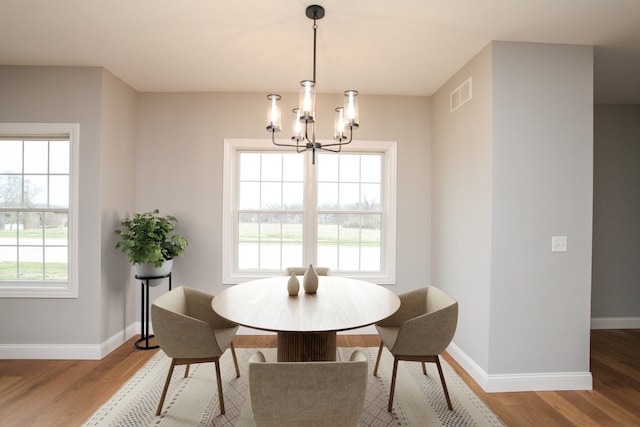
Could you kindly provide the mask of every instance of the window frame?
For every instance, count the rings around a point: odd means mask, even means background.
[[[232,284],[267,277],[265,273],[250,273],[237,271],[235,257],[238,251],[236,235],[238,227],[236,211],[237,201],[238,153],[244,151],[273,152],[288,152],[292,151],[273,145],[270,139],[224,139],[223,167],[222,234],[222,284]],[[396,250],[396,221],[397,143],[393,141],[362,141],[358,140],[342,147],[342,153],[383,153],[383,178],[382,182],[384,195],[381,208],[383,215],[383,226],[381,230],[381,241],[383,245],[381,256],[381,273],[362,272],[343,274],[334,271],[334,275],[342,275],[381,284],[395,284]],[[305,155],[304,184],[304,213],[317,218],[316,191],[313,186],[317,186],[316,167],[311,165],[311,151],[299,155]],[[317,242],[316,219],[303,222],[303,240]],[[316,243],[303,245],[303,261],[305,265],[316,259]],[[331,141],[319,141],[324,144]]]
[[[49,139],[57,139],[64,138],[69,140],[69,205],[67,210],[68,216],[68,274],[67,281],[50,281],[44,280],[18,281],[0,280],[0,298],[78,298],[78,261],[77,257],[78,215],[78,161],[80,125],[76,123],[0,123],[0,136],[4,139],[14,138],[23,140],[36,138]]]

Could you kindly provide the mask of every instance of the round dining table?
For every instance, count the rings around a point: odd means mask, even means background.
[[[212,307],[215,312],[224,318],[239,325],[260,330],[277,332],[277,361],[296,361],[294,362],[336,360],[336,332],[359,328],[373,324],[390,316],[400,308],[400,300],[397,295],[385,287],[364,281],[336,276],[320,276],[316,293],[310,294],[305,293],[301,282],[299,293],[291,297],[287,291],[288,276],[279,276],[250,281],[231,286],[214,297]]]

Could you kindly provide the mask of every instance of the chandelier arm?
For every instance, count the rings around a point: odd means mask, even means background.
[[[319,150],[321,150],[330,152],[337,153],[341,152],[342,145],[345,145],[343,144],[333,144],[331,145],[327,145],[327,146],[323,145],[316,148]],[[338,149],[326,148],[328,146],[333,146],[334,145],[339,145]]]
[[[272,143],[277,146],[286,147],[294,147],[296,148],[298,153],[300,153],[306,151],[307,149],[306,147],[302,146],[296,141],[298,143],[294,144],[278,143],[275,139],[275,131],[272,131]],[[300,149],[303,148],[302,150]]]
[[[348,141],[344,142],[341,142],[343,141],[327,144],[323,144],[322,147],[330,147],[337,146],[342,147],[343,145],[347,145],[352,142],[353,138],[353,129],[350,125],[349,130],[350,128],[350,133]],[[326,150],[329,151],[333,151],[331,150]],[[336,151],[339,152],[339,151],[340,150]]]
[[[345,142],[335,143],[326,144],[322,144],[322,147],[327,147],[342,146],[350,144],[352,141],[352,139],[349,139],[349,140]]]

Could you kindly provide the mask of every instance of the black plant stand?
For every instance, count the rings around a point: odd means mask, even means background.
[[[171,272],[167,274],[159,276],[135,276],[136,279],[141,280],[141,338],[135,342],[135,347],[142,350],[147,350],[159,348],[159,345],[151,346],[149,344],[149,339],[155,336],[149,334],[149,281],[158,279],[169,278],[169,292],[172,288],[172,283]]]

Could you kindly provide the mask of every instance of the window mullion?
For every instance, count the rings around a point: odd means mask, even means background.
[[[304,196],[303,231],[303,260],[305,265],[310,264],[316,264],[317,256],[317,176],[316,167],[311,166],[311,161],[305,161]],[[307,151],[307,156],[311,155]]]
[[[240,158],[234,150],[233,155],[233,162],[228,163],[233,166],[225,174],[225,179],[232,177],[229,181],[232,186],[232,190],[223,189],[223,198],[228,200],[227,206],[223,206],[223,220],[225,217],[225,213],[231,211],[230,219],[233,221],[232,225],[234,232],[234,239],[224,238],[230,236],[223,236],[223,246],[233,244],[233,251],[223,251],[223,268],[228,267],[228,263],[231,262],[233,266],[229,271],[237,271],[239,267],[239,260],[237,255],[239,252],[239,228],[240,222],[239,218],[241,213],[239,206],[240,173],[239,169]],[[225,151],[226,162],[230,160],[226,157],[230,154]]]

